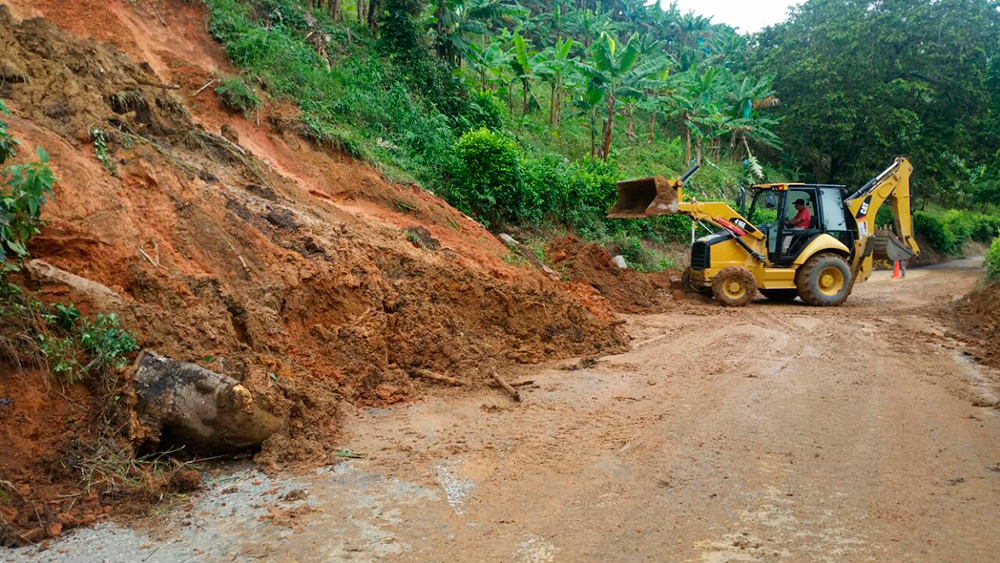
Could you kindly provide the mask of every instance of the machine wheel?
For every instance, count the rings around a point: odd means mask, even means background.
[[[836,306],[842,304],[847,298],[851,292],[853,287],[850,268],[845,260],[837,255],[829,253],[820,253],[810,258],[800,268],[796,275],[796,284],[800,296],[805,303],[815,306]]]
[[[711,288],[705,288],[694,286],[691,280],[691,268],[689,267],[683,271],[681,279],[681,284],[684,291],[696,293],[707,296],[711,296],[712,292]]]
[[[771,301],[778,302],[792,302],[798,295],[798,290],[794,289],[762,289],[759,290],[762,295]]]
[[[712,285],[712,292],[716,300],[725,306],[744,306],[752,300],[757,291],[756,280],[751,272],[744,268],[738,267],[725,267],[715,275]]]

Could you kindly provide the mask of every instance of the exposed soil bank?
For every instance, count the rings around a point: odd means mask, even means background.
[[[276,103],[263,108],[260,125],[223,111],[211,88],[197,92],[227,62],[206,34],[202,4],[176,0],[158,3],[162,24],[148,13],[149,5],[90,1],[75,2],[15,2],[15,13],[22,17],[51,16],[74,31],[116,43],[103,43],[67,32],[48,19],[16,19],[0,4],[0,94],[14,114],[6,120],[26,156],[38,146],[48,149],[57,181],[54,200],[43,209],[47,227],[30,245],[33,258],[89,281],[75,286],[28,270],[18,282],[50,301],[75,301],[84,313],[115,311],[144,347],[178,360],[196,362],[241,382],[262,406],[285,422],[256,458],[263,465],[328,462],[339,438],[336,414],[341,403],[385,405],[438,389],[409,377],[415,369],[427,369],[477,385],[484,385],[493,369],[572,356],[605,354],[625,350],[627,338],[604,298],[579,296],[529,267],[506,264],[507,248],[482,227],[424,190],[387,183],[375,170],[310,143],[287,125],[295,110]],[[0,478],[27,488],[41,507],[51,498],[46,487],[74,481],[65,440],[31,440],[39,420],[4,411],[0,451],[37,449],[31,469],[7,466]],[[35,403],[50,419],[45,426],[58,436],[76,431],[77,415],[61,417],[74,404],[54,391],[38,391],[45,377],[4,369],[0,394],[19,410]],[[93,130],[101,129],[111,152],[107,169],[96,159]],[[439,244],[413,245],[404,232],[411,228],[422,228]],[[217,134],[224,124],[237,133],[238,145]],[[26,521],[0,512],[5,524]],[[25,526],[36,526],[43,519],[30,514]]]

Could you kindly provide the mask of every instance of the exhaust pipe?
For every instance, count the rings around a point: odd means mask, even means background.
[[[679,200],[678,196],[679,190],[688,179],[699,169],[699,165],[694,165],[677,180],[668,180],[662,176],[657,176],[639,179],[617,182],[618,199],[607,215],[608,218],[640,218],[677,213]]]

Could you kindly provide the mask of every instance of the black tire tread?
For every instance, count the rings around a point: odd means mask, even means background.
[[[718,302],[724,306],[737,307],[747,305],[754,297],[757,291],[756,280],[750,271],[741,267],[732,266],[724,268],[717,273],[712,282],[712,291],[713,295]],[[724,284],[735,276],[739,278],[747,288],[745,295],[739,299],[733,300],[726,297],[723,288]]]
[[[853,290],[854,281],[852,277],[850,268],[846,261],[839,255],[827,252],[821,252],[809,258],[798,270],[795,277],[799,295],[806,304],[813,306],[839,306],[847,299]],[[826,266],[829,260],[835,260],[842,263],[847,273],[846,288],[842,295],[831,298],[822,294],[810,281],[814,271]]]

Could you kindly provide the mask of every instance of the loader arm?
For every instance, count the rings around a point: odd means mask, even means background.
[[[699,168],[696,164],[679,178],[671,180],[658,176],[617,182],[618,200],[606,216],[610,218],[632,219],[674,214],[686,215],[697,221],[708,222],[731,233],[738,244],[754,259],[761,263],[766,262],[766,238],[764,234],[739,213],[724,202],[711,202],[683,201],[683,185]]]
[[[889,167],[845,200],[844,204],[857,224],[858,235],[854,245],[851,278],[865,280],[870,276],[874,259],[907,260],[917,255],[920,250],[914,236],[910,199],[910,178],[913,168],[907,157],[897,157]],[[892,206],[894,221],[894,233],[876,233],[876,219],[879,209],[888,200]]]

